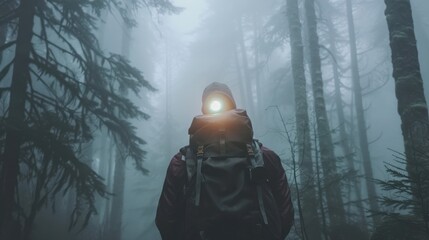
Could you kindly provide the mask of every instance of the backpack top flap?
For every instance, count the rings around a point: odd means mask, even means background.
[[[222,113],[209,115],[201,115],[194,117],[193,121],[188,132],[190,136],[190,146],[195,153],[198,146],[204,146],[204,157],[231,156],[241,156],[246,154],[246,143],[252,143],[253,137],[253,131],[251,122],[245,110],[239,109],[234,109]]]

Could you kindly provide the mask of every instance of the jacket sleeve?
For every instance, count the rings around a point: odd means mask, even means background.
[[[281,217],[282,232],[281,239],[285,239],[293,225],[294,217],[294,211],[291,198],[291,194],[286,175],[280,159],[278,155],[272,151],[267,148],[262,147],[265,165],[270,174],[270,179],[272,191],[278,205]]]
[[[183,154],[177,153],[172,159],[168,167],[162,191],[160,197],[157,210],[155,222],[163,240],[175,240],[180,239],[183,233],[184,205],[184,195],[183,190],[186,179],[186,166],[185,161],[181,160]]]

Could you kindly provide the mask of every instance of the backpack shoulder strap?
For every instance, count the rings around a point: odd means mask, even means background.
[[[198,206],[200,205],[201,185],[202,179],[202,172],[201,174],[202,168],[202,164],[204,153],[204,146],[199,144],[196,155],[197,159],[197,164],[196,181],[195,186],[196,190],[195,201],[195,205]]]
[[[269,224],[268,223],[267,215],[265,207],[263,200],[262,183],[266,178],[263,163],[262,153],[259,146],[258,142],[254,141],[253,140],[253,144],[247,144],[247,150],[249,159],[252,167],[250,171],[250,179],[255,183],[256,187],[259,206],[262,219],[265,225]]]
[[[203,145],[199,145],[197,149],[197,154],[192,151],[191,147],[187,146],[182,148],[181,150],[182,154],[182,158],[186,163],[187,185],[191,182],[194,177],[195,177],[195,205],[199,207],[201,190],[202,176],[202,164],[204,153],[204,149]],[[188,188],[187,192],[190,188]]]
[[[182,147],[180,150],[181,156],[182,154],[181,160],[185,161],[186,163],[186,168],[187,182],[189,182],[191,180],[195,173],[196,165],[196,157],[191,148],[188,144],[187,146]]]
[[[181,148],[180,148],[179,152],[180,152],[182,156],[181,159],[182,161],[186,161],[186,157],[188,149],[190,148],[189,145],[187,145],[183,147]]]

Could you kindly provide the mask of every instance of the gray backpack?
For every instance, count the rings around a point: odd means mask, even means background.
[[[227,240],[232,239],[236,240],[245,239],[265,240],[276,239],[280,234],[280,218],[276,203],[269,186],[269,175],[264,167],[263,155],[258,142],[253,139],[253,132],[251,122],[245,110],[231,110],[219,114],[211,115],[203,115],[195,117],[189,130],[190,140],[189,146],[185,148],[187,175],[187,183],[185,187],[185,239]]]

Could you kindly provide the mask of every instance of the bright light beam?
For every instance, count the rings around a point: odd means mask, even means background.
[[[211,102],[210,105],[210,111],[214,113],[215,113],[219,112],[222,108],[222,105],[220,101],[219,100],[215,100]]]

